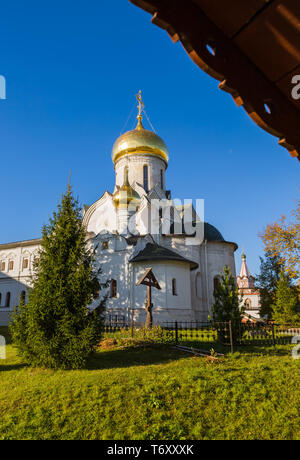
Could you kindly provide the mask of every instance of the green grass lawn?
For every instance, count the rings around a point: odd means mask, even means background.
[[[147,349],[110,350],[96,353],[90,361],[87,369],[79,371],[54,371],[30,368],[19,357],[11,343],[7,348],[7,361],[0,360],[0,439],[64,439],[153,440],[198,439],[300,439],[300,360],[292,360],[289,347],[278,347],[276,352],[269,348],[251,350],[251,355],[246,347],[233,355],[228,355],[221,361],[213,362],[181,353],[167,346]],[[6,331],[0,329],[0,334]]]

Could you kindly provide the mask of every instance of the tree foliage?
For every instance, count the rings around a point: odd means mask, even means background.
[[[297,310],[298,308],[298,298],[296,288],[292,284],[289,275],[282,270],[280,273],[280,277],[277,285],[276,298],[275,302],[273,306],[273,318],[276,323],[286,325],[297,325],[300,321],[300,316]]]
[[[82,224],[81,212],[78,203],[69,187],[48,225],[44,227],[38,266],[35,267],[35,273],[32,280],[32,288],[29,293],[28,305],[21,304],[11,326],[11,333],[20,353],[33,365],[51,368],[82,368],[100,337],[103,311],[106,299],[102,300],[94,311],[90,312],[86,307],[98,298],[102,287],[98,281],[99,272],[95,272],[93,267],[94,257],[93,251],[87,249],[85,229]]]
[[[272,256],[278,258],[280,264],[284,264],[289,275],[292,279],[297,280],[300,284],[300,202],[299,200],[296,210],[292,212],[293,219],[289,223],[286,216],[282,216],[281,220],[267,226],[263,235],[261,235],[263,241],[265,245],[265,250]]]
[[[260,258],[261,263],[260,266],[260,274],[256,278],[256,288],[259,290],[261,307],[260,314],[261,318],[267,317],[268,320],[272,319],[273,309],[272,307],[275,301],[276,297],[277,284],[279,280],[282,267],[278,256],[272,256],[268,251],[265,255],[265,258]]]
[[[234,342],[238,337],[238,336],[243,315],[243,308],[240,307],[241,298],[236,281],[231,272],[229,267],[225,266],[223,271],[220,275],[220,279],[214,293],[215,302],[212,308],[213,323],[222,323],[231,321]],[[225,332],[224,329],[221,327],[220,331],[223,336]]]

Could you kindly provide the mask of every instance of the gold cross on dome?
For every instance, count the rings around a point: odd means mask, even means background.
[[[139,113],[138,111],[138,117],[137,117],[140,122],[142,121],[142,113],[144,108],[144,104],[142,98],[142,91],[139,91],[139,94],[137,95],[136,96],[138,103],[139,101],[138,109]]]

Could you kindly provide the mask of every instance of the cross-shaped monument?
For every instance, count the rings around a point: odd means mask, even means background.
[[[155,289],[161,290],[161,288],[152,270],[152,268],[148,268],[144,274],[138,282],[137,281],[137,286],[144,285],[148,286],[147,287],[147,302],[145,307],[147,312],[146,327],[148,328],[152,328],[153,324],[153,319],[152,312],[153,308],[152,297],[152,287],[157,288]]]

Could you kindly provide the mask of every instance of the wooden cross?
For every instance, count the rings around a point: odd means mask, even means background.
[[[152,328],[153,324],[153,317],[152,312],[153,308],[152,297],[152,287],[157,288],[155,289],[161,290],[161,288],[152,270],[152,268],[148,268],[144,274],[141,278],[137,283],[137,286],[144,285],[148,286],[147,287],[147,297],[145,306],[147,313],[146,327],[148,328]]]

